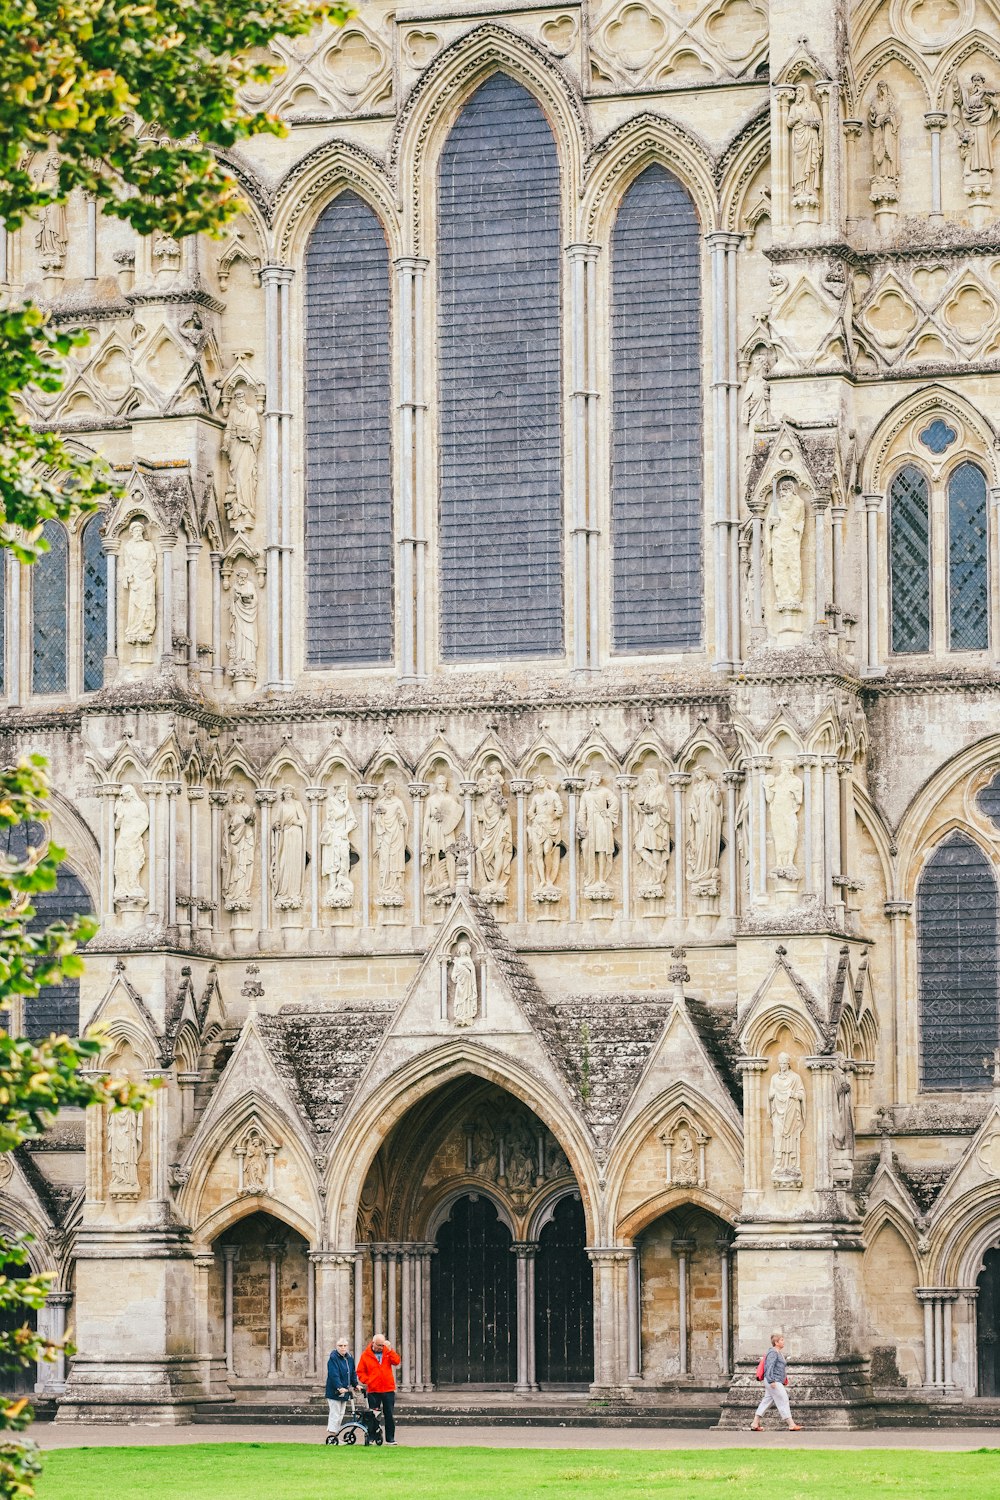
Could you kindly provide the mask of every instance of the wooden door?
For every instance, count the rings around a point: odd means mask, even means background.
[[[487,1198],[465,1197],[458,1200],[437,1236],[437,1254],[432,1257],[432,1377],[437,1385],[473,1384],[480,1385],[513,1384],[516,1379],[516,1260],[511,1251],[511,1234]]]
[[[977,1325],[978,1378],[978,1394],[982,1397],[1000,1398],[1000,1249],[992,1249],[986,1253],[983,1270],[978,1280],[979,1294],[976,1307]]]
[[[575,1196],[566,1196],[557,1205],[552,1219],[541,1231],[536,1261],[535,1307],[536,1341],[536,1376],[541,1384],[589,1384],[593,1379],[593,1269],[586,1251],[586,1225],[581,1202]]]

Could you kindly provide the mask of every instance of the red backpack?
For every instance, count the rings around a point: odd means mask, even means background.
[[[762,1356],[756,1369],[756,1379],[761,1382],[764,1380],[765,1374],[766,1354]]]

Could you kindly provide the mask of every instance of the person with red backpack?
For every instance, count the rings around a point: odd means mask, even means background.
[[[802,1431],[801,1426],[794,1421],[786,1389],[787,1381],[787,1369],[784,1353],[784,1336],[779,1330],[771,1334],[771,1346],[758,1365],[756,1375],[765,1385],[765,1393],[757,1408],[750,1431],[761,1432],[761,1418],[770,1406],[774,1405],[790,1431]]]

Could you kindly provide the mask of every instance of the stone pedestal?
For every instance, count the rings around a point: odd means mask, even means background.
[[[234,953],[238,955],[244,955],[254,952],[256,935],[252,923],[252,913],[248,910],[230,912],[230,937]]]

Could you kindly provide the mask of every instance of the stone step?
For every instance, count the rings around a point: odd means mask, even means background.
[[[522,1403],[464,1400],[460,1403],[401,1402],[397,1407],[397,1419],[404,1424],[424,1426],[581,1427],[605,1428],[628,1427],[709,1428],[718,1422],[722,1402],[717,1399],[663,1403],[639,1403],[534,1401],[527,1397]],[[321,1421],[326,1417],[326,1402],[318,1400],[277,1404],[203,1402],[194,1407],[193,1422],[203,1424],[260,1425]]]

